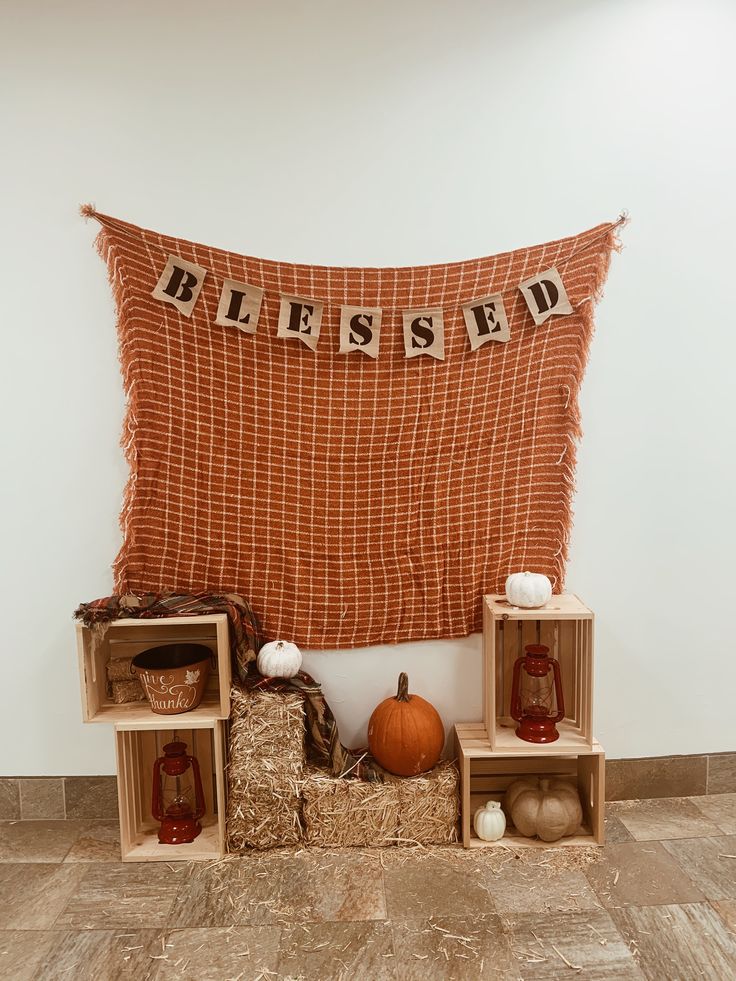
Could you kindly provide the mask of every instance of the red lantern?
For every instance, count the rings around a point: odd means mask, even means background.
[[[187,745],[180,741],[174,741],[164,746],[164,756],[155,761],[153,771],[152,816],[161,823],[158,834],[158,841],[163,844],[179,844],[192,842],[202,830],[199,820],[205,813],[205,803],[198,761],[195,757],[186,754]]]
[[[556,659],[549,657],[549,648],[543,645],[526,645],[524,657],[518,657],[514,664],[511,697],[511,716],[520,723],[515,732],[520,739],[535,743],[548,743],[559,739],[559,733],[555,725],[564,719],[564,702],[559,663]]]

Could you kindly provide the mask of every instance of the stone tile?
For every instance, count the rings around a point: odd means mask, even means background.
[[[185,873],[186,866],[163,863],[143,863],[90,865],[71,863],[63,865],[64,869],[81,869],[86,871],[78,888],[70,898],[57,918],[55,927],[75,930],[157,928],[165,925]]]
[[[614,813],[613,814],[610,809],[612,805],[606,805],[606,806],[606,811],[604,819],[605,829],[605,842],[608,844],[614,844],[633,840],[633,836]]]
[[[411,855],[400,863],[392,864],[384,870],[387,910],[390,920],[424,919],[430,916],[477,916],[495,912],[494,902],[485,879],[473,873],[471,865],[467,870],[442,863],[433,855]]]
[[[0,780],[0,820],[20,820],[20,800],[18,778],[1,777]]]
[[[437,917],[393,923],[396,974],[400,981],[425,981],[430,978],[450,977],[459,981],[487,978],[496,981],[517,979],[516,962],[512,953],[510,939],[498,915],[490,914],[485,916]]]
[[[707,794],[736,793],[736,752],[726,754],[718,754],[710,755],[708,759],[708,767]]]
[[[281,952],[278,962],[278,977],[297,978],[307,981],[321,981],[332,978],[343,978],[352,981],[389,981],[396,978],[396,966],[390,925],[385,922],[334,922],[314,924],[299,924],[284,928],[281,941]]]
[[[83,863],[120,862],[121,858],[119,825],[117,821],[83,822],[76,840],[64,859],[65,863],[75,862]]]
[[[707,756],[683,756],[620,760],[606,760],[606,799],[609,801],[671,797],[685,797],[705,794],[708,765]]]
[[[11,863],[0,865],[0,929],[9,930],[21,929],[30,930],[44,930],[52,927],[56,918],[69,900],[79,887],[86,870],[85,866],[66,866],[36,863],[32,864]]]
[[[649,800],[656,797],[693,797],[705,793],[708,774],[708,756],[658,756],[639,760],[606,760],[606,800]]]
[[[609,804],[608,808],[622,823],[629,831],[635,840],[641,841],[691,837],[702,837],[721,833],[719,827],[704,814],[692,801],[684,798],[629,801]]]
[[[605,846],[602,861],[587,868],[585,874],[599,898],[605,907],[636,905],[640,906],[673,903],[701,902],[705,897],[660,842],[632,842]]]
[[[247,926],[239,927],[180,930],[167,932],[154,954],[156,959],[149,962],[154,966],[149,981],[222,981],[227,978],[265,978],[276,972],[281,934],[281,928],[277,926]]]
[[[0,931],[0,977],[20,981],[31,981],[36,974],[39,964],[51,946],[55,943],[57,935],[51,931],[17,930],[15,931]]]
[[[297,854],[275,851],[261,855],[236,859],[209,867],[197,866],[184,879],[169,920],[170,927],[197,927],[276,923],[338,921],[365,921],[385,918],[386,907],[380,858],[361,854],[346,855],[339,852],[305,852]]]
[[[497,911],[501,915],[532,912],[543,913],[599,908],[601,904],[582,871],[566,870],[553,872],[543,867],[528,865],[517,862],[506,867],[485,881],[486,886],[491,894]]]
[[[713,822],[718,826],[720,833],[731,835],[736,834],[736,793],[725,793],[721,794],[693,798],[692,803]]]
[[[720,981],[736,976],[736,939],[727,929],[708,903],[620,909],[611,910],[611,915],[624,939],[638,954],[636,960],[644,976],[652,981],[667,979],[710,979]]]
[[[78,821],[49,821],[5,822],[0,824],[0,863],[11,862],[61,862],[79,836],[81,826]]]
[[[97,777],[65,777],[66,816],[70,819],[114,819],[118,817],[117,785],[115,776],[101,776]]]
[[[66,818],[64,800],[64,787],[62,778],[21,778],[19,781],[21,820],[62,820]]]
[[[623,981],[630,981],[641,978],[635,959],[608,913],[602,909],[580,912],[552,913],[541,916],[534,914],[515,915],[506,922],[517,967],[515,977],[530,981],[534,979],[568,979],[577,976],[603,981],[608,978]]]
[[[249,858],[231,860],[213,866],[197,865],[188,870],[183,877],[167,921],[170,928],[202,928],[225,927],[267,922],[272,908],[280,909],[276,894],[268,896],[264,881],[267,875],[258,871],[263,867],[258,860]]]
[[[723,836],[721,837],[683,839],[664,842],[663,846],[674,857],[678,864],[699,888],[708,900],[736,899],[736,840],[736,836]]]
[[[92,979],[99,981],[137,981],[144,978],[149,978],[151,966],[157,962],[151,959],[162,953],[162,935],[156,930],[132,931],[122,933],[118,930],[86,930],[82,931],[55,931],[53,944],[46,951],[36,976],[37,981],[68,981],[72,979]]]
[[[711,900],[711,905],[721,917],[725,924],[732,933],[736,934],[736,900],[721,900],[717,901]]]

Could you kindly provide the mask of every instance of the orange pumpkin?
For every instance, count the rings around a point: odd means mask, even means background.
[[[377,706],[370,719],[368,729],[368,739],[371,754],[383,768],[396,775],[403,776],[413,776],[431,769],[438,761],[444,746],[445,734],[442,721],[437,711],[429,702],[417,695],[408,693],[408,675],[402,672],[399,677],[397,695],[386,699]]]

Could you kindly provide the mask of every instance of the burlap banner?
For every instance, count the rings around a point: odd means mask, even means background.
[[[184,317],[191,317],[208,270],[179,256],[169,254],[152,294],[155,299],[173,305]],[[522,294],[535,327],[544,324],[552,315],[567,316],[574,312],[558,268],[553,266],[526,279],[516,287]],[[489,341],[508,342],[511,337],[511,329],[501,292],[469,300],[461,306],[472,352]],[[443,308],[401,309],[405,358],[427,355],[441,361],[445,358]],[[324,304],[320,299],[281,294],[277,330],[277,338],[301,340],[310,350],[315,351],[319,342]],[[256,333],[264,292],[262,287],[226,279],[222,283],[215,325],[236,327],[250,334]],[[340,306],[339,353],[361,351],[375,359],[378,354],[382,309],[357,305]]]

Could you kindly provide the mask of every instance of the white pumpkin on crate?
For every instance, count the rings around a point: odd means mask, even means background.
[[[298,647],[292,642],[281,640],[276,640],[262,645],[257,657],[257,667],[260,674],[266,677],[291,678],[299,672],[302,662],[302,656]]]
[[[478,838],[487,841],[497,841],[503,837],[506,826],[506,818],[499,801],[489,800],[484,806],[476,811],[474,817],[474,829]]]
[[[531,609],[544,607],[550,600],[552,596],[552,586],[550,580],[545,575],[528,572],[511,574],[506,581],[505,588],[506,598],[510,605],[517,607]]]

